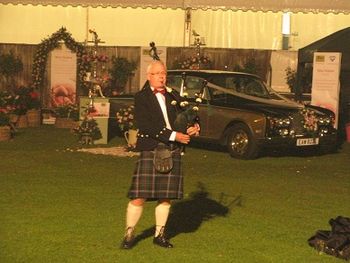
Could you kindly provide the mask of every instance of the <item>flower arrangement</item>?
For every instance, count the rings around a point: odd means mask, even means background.
[[[10,126],[10,114],[13,113],[14,109],[13,103],[14,99],[13,95],[6,91],[0,91],[0,127],[3,126]]]
[[[101,54],[102,55],[92,54],[85,54],[82,56],[82,60],[87,63],[95,62],[99,62],[106,63],[108,62],[108,56]]]
[[[202,56],[200,57],[196,56],[191,56],[178,64],[177,68],[184,69],[190,69],[194,70],[205,69],[209,69],[212,67],[212,63],[209,57],[207,56]]]
[[[309,132],[313,132],[317,131],[318,127],[318,120],[316,115],[314,111],[309,109],[304,108],[304,109],[301,110],[301,114],[304,116],[304,120],[302,120],[303,127]]]
[[[122,92],[130,76],[132,75],[133,71],[137,69],[137,65],[135,61],[130,61],[127,59],[123,57],[117,57],[113,56],[112,59],[112,63],[111,67],[109,71],[111,81],[112,89],[116,90],[118,92]]]
[[[97,123],[96,120],[90,117],[86,116],[82,122],[79,126],[73,129],[73,130],[79,137],[79,141],[84,144],[93,144],[93,140],[97,140],[102,138],[102,135]]]
[[[0,89],[0,108],[9,107],[13,104],[14,98],[14,96],[10,93],[7,91],[1,91]]]
[[[4,126],[8,126],[10,125],[10,121],[9,112],[6,108],[0,108],[0,127]]]
[[[85,47],[80,43],[76,42],[69,32],[63,27],[51,35],[51,37],[44,39],[39,45],[38,43],[38,48],[34,57],[32,76],[33,87],[38,90],[40,90],[44,84],[44,79],[46,63],[48,58],[49,53],[60,45],[60,41],[63,40],[66,46],[71,50],[77,54],[78,84],[84,89],[84,84],[83,79],[85,75],[86,71],[87,63],[82,60],[82,56],[86,53]]]
[[[10,109],[10,112],[16,115],[22,115],[26,114],[27,111],[33,109],[38,109],[40,108],[40,104],[39,93],[37,92],[31,87],[20,86],[19,88],[15,89],[13,94],[8,93],[6,98],[7,104],[8,109]]]
[[[79,118],[79,108],[77,104],[67,103],[66,104],[62,104],[53,109],[54,113],[55,113],[56,117],[63,118],[71,119],[74,120],[78,120]]]
[[[137,129],[134,117],[134,105],[129,105],[131,106],[121,108],[116,114],[116,119],[119,127],[122,132],[126,131],[130,129]]]
[[[29,92],[27,100],[27,108],[28,110],[35,109],[39,109],[41,105],[40,104],[39,93],[33,90],[33,89]]]

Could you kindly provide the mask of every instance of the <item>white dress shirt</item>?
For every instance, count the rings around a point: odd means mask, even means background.
[[[163,115],[164,121],[165,119],[166,127],[167,129],[172,130],[172,128],[169,121],[167,112],[165,100],[165,96],[164,95],[160,93],[156,93],[155,95],[161,108]],[[176,133],[177,132],[173,131],[169,139],[171,141],[175,141]],[[152,88],[151,86],[152,91],[154,90],[153,86]]]

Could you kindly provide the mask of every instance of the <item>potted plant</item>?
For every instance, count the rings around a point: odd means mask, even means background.
[[[55,126],[58,128],[73,128],[77,126],[77,122],[79,119],[79,109],[77,104],[65,103],[67,104],[62,104],[53,109],[56,119]]]
[[[285,79],[288,86],[290,90],[290,92],[295,93],[296,83],[296,70],[292,69],[291,67],[287,67],[285,70],[286,74]]]
[[[119,128],[122,133],[124,133],[125,138],[129,147],[135,147],[136,145],[137,136],[138,130],[135,122],[134,115],[134,105],[128,105],[130,106],[123,107],[119,109],[116,114],[116,118]]]
[[[2,108],[0,108],[0,141],[5,141],[10,139],[11,137],[11,131],[10,124],[9,113],[6,109]]]
[[[29,128],[30,127],[36,127],[40,126],[41,115],[40,110],[41,105],[39,95],[39,93],[35,91],[34,90],[33,88],[29,88],[29,92],[26,99],[27,107],[27,112],[26,114]]]
[[[102,135],[97,123],[95,119],[91,117],[87,116],[86,115],[83,121],[82,121],[80,125],[74,128],[73,130],[79,137],[79,142],[83,144],[94,144],[94,141],[102,138]]]
[[[0,54],[0,73],[7,89],[10,90],[11,87],[15,86],[15,81],[14,76],[23,70],[23,64],[20,58],[15,56],[11,50],[8,54]]]
[[[28,125],[27,115],[26,114],[28,110],[28,102],[30,99],[30,95],[29,95],[32,90],[30,88],[23,86],[19,86],[21,87],[16,88],[13,93],[12,108],[11,114],[10,119],[11,117],[11,122],[15,123],[16,127],[21,128],[26,128]]]
[[[124,89],[127,82],[129,78],[137,67],[136,63],[133,61],[129,61],[128,59],[121,57],[117,57],[113,56],[112,59],[112,65],[109,71],[111,79],[112,85],[112,94],[116,94],[122,93]]]
[[[11,96],[8,92],[4,91],[0,91],[0,141],[2,141],[9,140],[11,136],[10,121],[10,112],[11,108],[8,103],[11,99]]]

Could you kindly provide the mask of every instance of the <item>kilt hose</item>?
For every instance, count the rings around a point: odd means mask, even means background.
[[[129,199],[142,198],[147,199],[148,201],[160,199],[183,199],[183,180],[180,149],[178,148],[172,152],[173,162],[173,169],[169,173],[165,174],[156,172],[153,163],[154,151],[142,151],[136,165],[128,195]]]

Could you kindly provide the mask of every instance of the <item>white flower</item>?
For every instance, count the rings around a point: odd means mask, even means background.
[[[188,97],[188,93],[187,92],[183,92],[183,97]]]
[[[193,109],[194,111],[198,111],[200,109],[196,106],[194,106]]]
[[[171,103],[171,105],[175,106],[177,103],[177,101],[176,100],[172,100]]]
[[[195,102],[196,101],[198,103],[202,103],[202,99],[200,98],[196,98]]]
[[[170,93],[172,92],[172,88],[166,87],[166,91]]]

